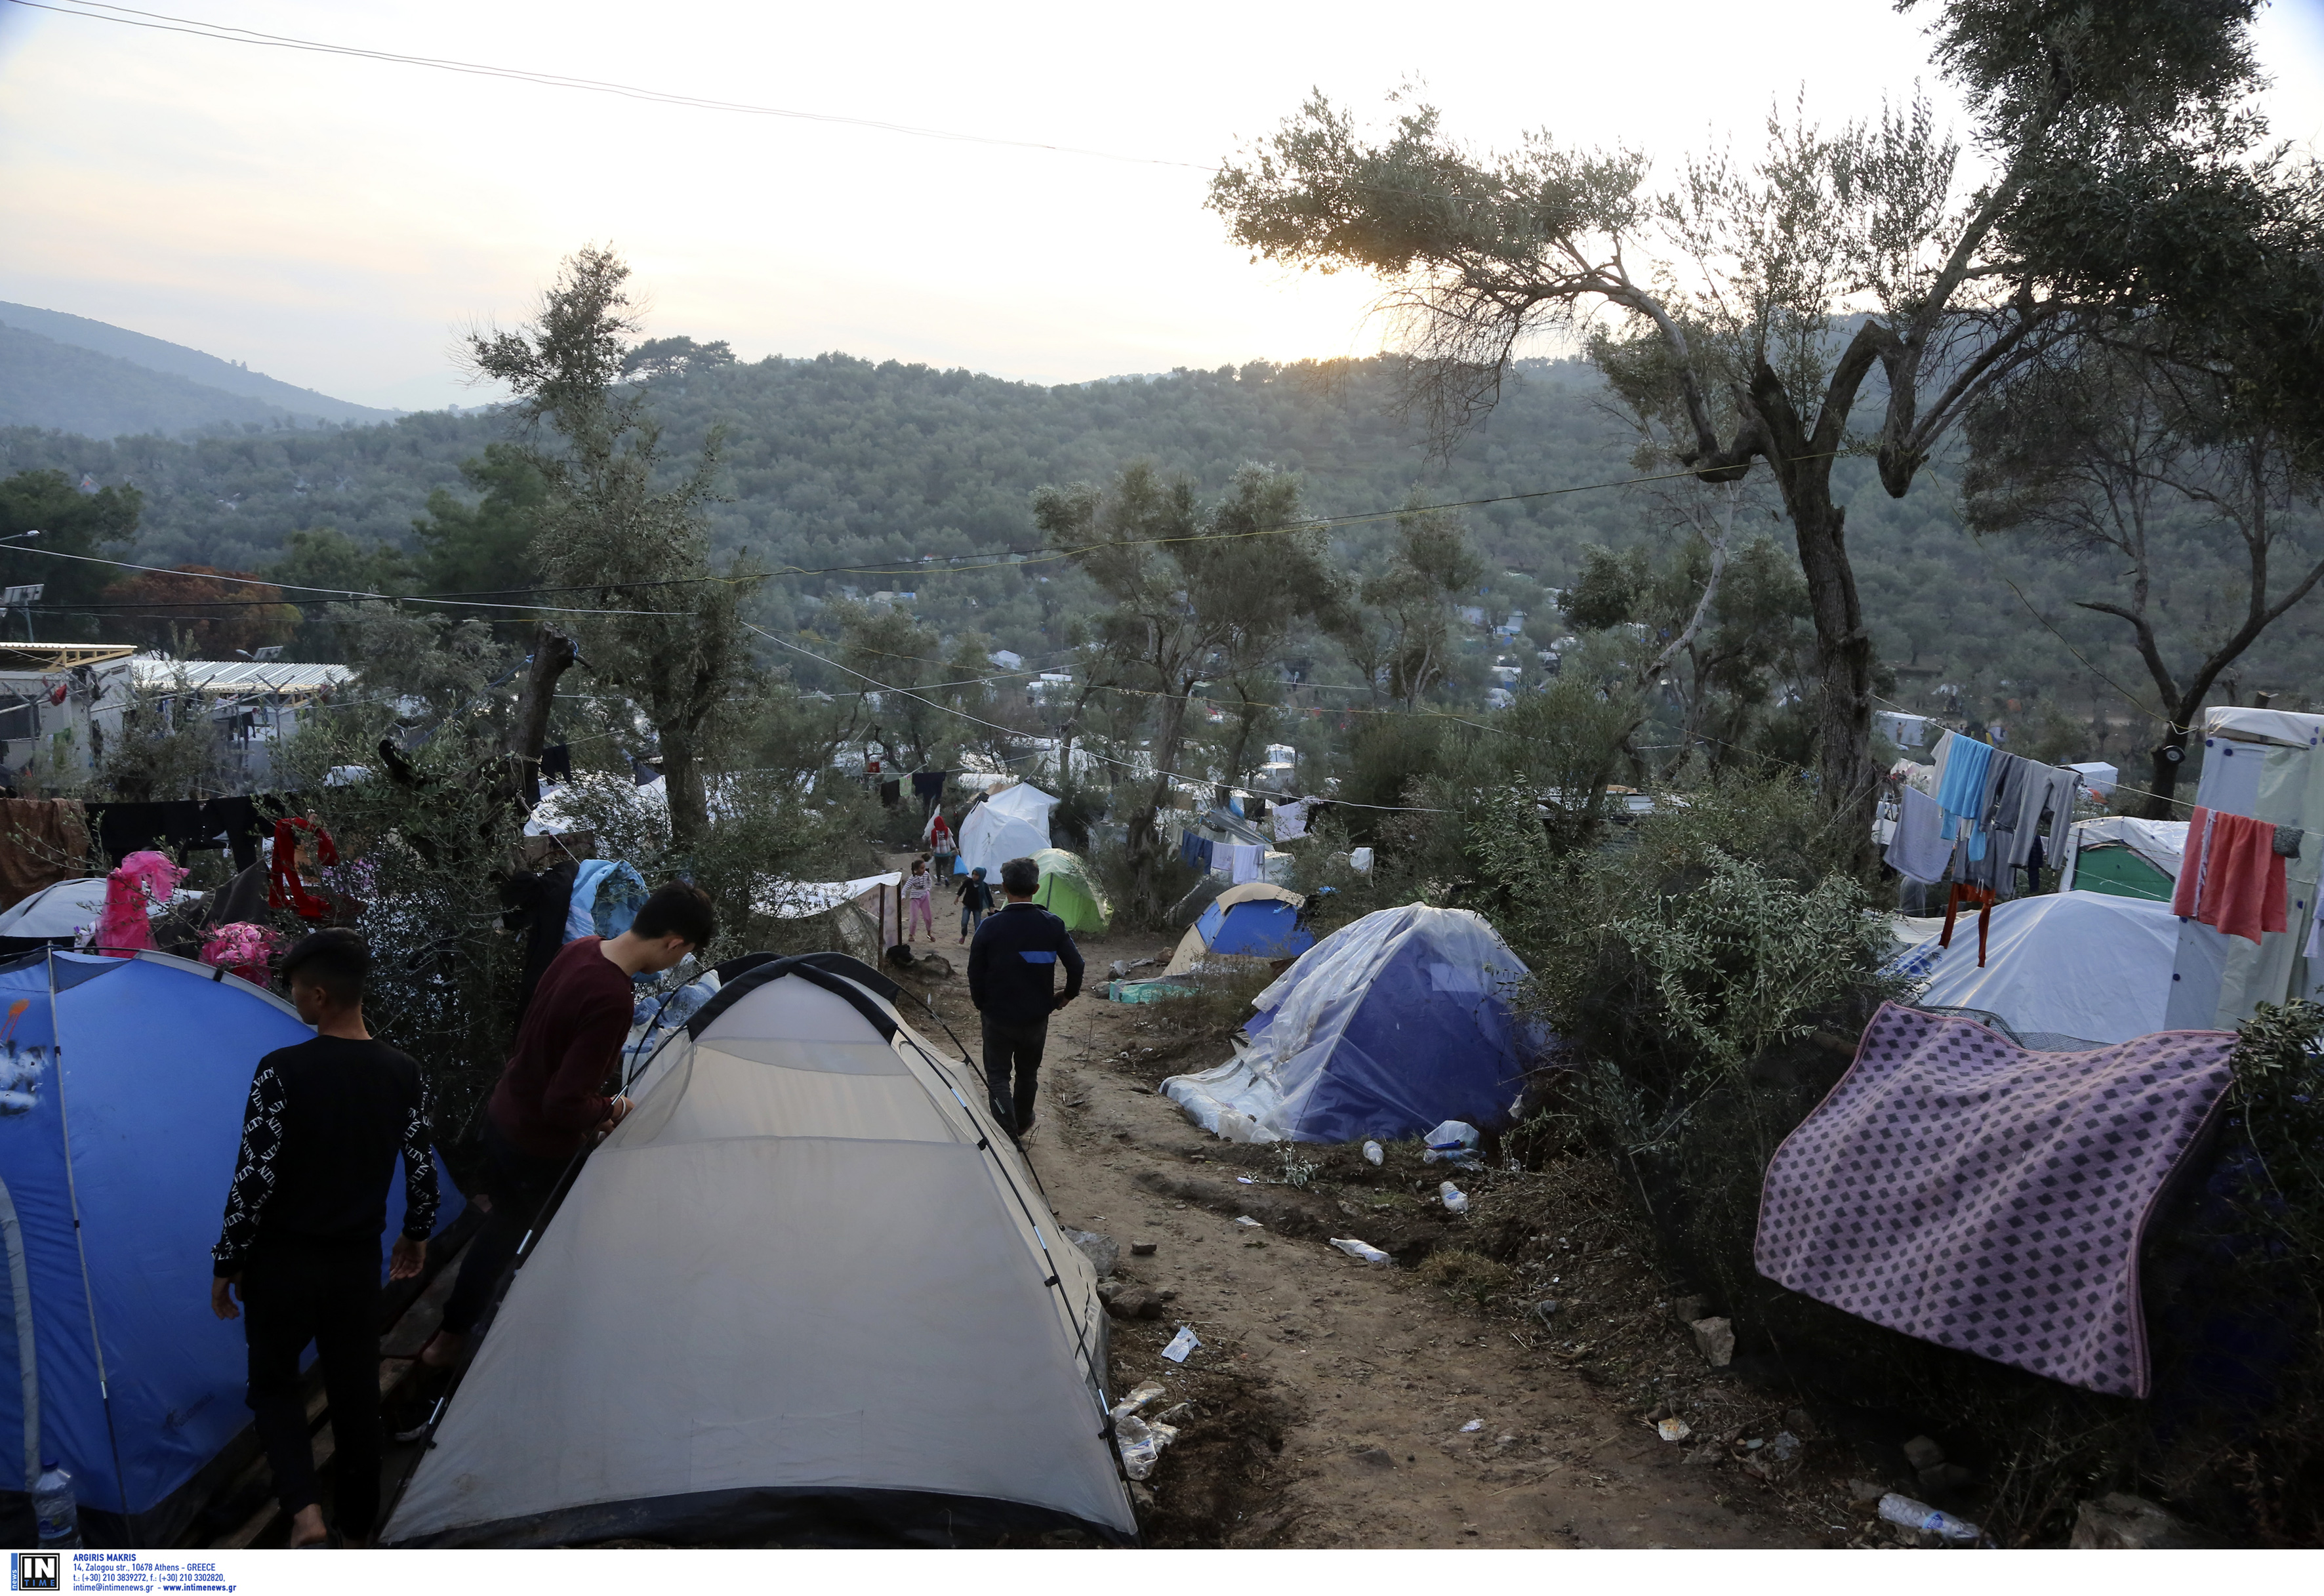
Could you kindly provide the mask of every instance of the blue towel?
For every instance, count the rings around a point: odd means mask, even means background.
[[[1983,809],[1986,784],[1994,751],[1990,745],[1955,734],[1950,743],[1943,778],[1937,794],[1937,804],[1943,812],[1941,830],[1942,837],[1950,841],[1960,835],[1960,823],[1967,822],[1969,859],[1982,859],[1987,840],[1978,824]]]

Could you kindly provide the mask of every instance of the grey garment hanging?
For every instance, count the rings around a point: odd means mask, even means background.
[[[1997,750],[1991,754],[1979,815],[1979,834],[1986,839],[1982,857],[1968,861],[1960,879],[1969,884],[1992,889],[1998,894],[2007,895],[2013,881],[2017,819],[2030,761]]]
[[[40,1413],[33,1319],[21,1223],[5,1180],[0,1180],[0,1244],[5,1244],[13,1305],[18,1361],[23,1397],[25,1488],[28,1494],[36,1489],[42,1470]]]

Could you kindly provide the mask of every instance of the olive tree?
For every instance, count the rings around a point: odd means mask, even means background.
[[[1213,678],[1230,678],[1271,659],[1305,623],[1336,623],[1343,596],[1322,528],[1302,522],[1296,481],[1259,466],[1242,466],[1219,501],[1204,504],[1189,481],[1167,481],[1148,464],[1125,468],[1112,484],[1041,488],[1034,497],[1035,518],[1051,545],[1093,580],[1107,606],[1094,623],[1098,676],[1153,697],[1152,795],[1128,816],[1128,849],[1138,916],[1157,914],[1162,854],[1155,812],[1168,802],[1170,781],[1189,739],[1188,714],[1198,687]]]
[[[1939,62],[1970,104],[1983,170],[1972,178],[1922,98],[1827,133],[1803,115],[1771,116],[1761,151],[1743,160],[1718,151],[1687,162],[1674,184],[1655,189],[1639,152],[1582,149],[1540,132],[1510,152],[1478,156],[1453,141],[1434,107],[1411,107],[1377,141],[1321,96],[1214,179],[1210,202],[1256,259],[1375,274],[1410,355],[1417,395],[1447,434],[1489,409],[1525,341],[1544,333],[1582,335],[1625,398],[1674,408],[1681,463],[1706,483],[1735,481],[1764,464],[1791,521],[1816,636],[1821,800],[1868,821],[1879,775],[1869,745],[1875,650],[1850,563],[1833,469],[1849,453],[1870,456],[1884,490],[1901,498],[1974,404],[2020,364],[2076,332],[2085,311],[2201,289],[2159,252],[2111,256],[2096,271],[2075,241],[2131,191],[2147,196],[2137,238],[2167,236],[2176,217],[2222,213],[2203,199],[2238,180],[2233,160],[2256,135],[2233,107],[2255,83],[2246,31],[2258,0],[2191,6],[2168,0],[1950,0],[1932,27]],[[2149,180],[2164,170],[2188,180],[2172,189]]]
[[[577,656],[598,678],[637,701],[658,736],[674,834],[681,849],[698,839],[709,823],[703,758],[723,708],[752,670],[739,610],[744,575],[739,556],[720,566],[713,555],[704,506],[712,499],[721,438],[715,429],[691,467],[663,486],[666,454],[642,385],[629,382],[638,324],[625,289],[630,269],[613,250],[592,246],[569,257],[532,318],[516,329],[471,335],[466,357],[477,375],[503,382],[515,395],[523,455],[549,485],[546,500],[534,508],[533,558],[544,583],[590,613],[561,617],[540,630],[519,724],[526,739],[546,731],[546,697],[558,671]],[[518,754],[538,758],[538,741]]]
[[[2083,349],[2074,361],[2030,370],[1974,413],[1969,430],[1974,454],[1964,484],[1970,524],[1980,532],[2024,533],[2080,558],[2094,596],[2075,600],[2080,608],[2123,622],[2154,694],[2133,702],[2159,723],[2144,808],[2153,818],[2169,818],[2190,733],[2205,701],[2268,631],[2309,599],[2324,579],[2324,512],[2315,464],[2283,434],[2272,408],[2244,404],[2245,388],[2226,373],[2187,360],[2188,346],[2163,328],[2136,338]],[[2224,588],[2232,610],[2225,626],[2207,632],[2172,599]]]

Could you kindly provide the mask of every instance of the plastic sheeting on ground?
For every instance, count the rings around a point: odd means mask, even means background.
[[[313,1038],[287,1002],[220,970],[150,951],[122,958],[52,955],[57,992],[51,998],[51,955],[31,955],[0,969],[0,1173],[21,1223],[34,1330],[42,1450],[72,1473],[85,1528],[116,1545],[125,1501],[132,1545],[168,1545],[198,1505],[180,1494],[205,1463],[249,1423],[244,1325],[215,1319],[209,1306],[211,1257],[235,1167],[251,1081],[263,1055]],[[8,1376],[0,1379],[0,1448],[15,1459],[24,1416],[13,1335],[0,1324]],[[397,1160],[381,1256],[401,1227],[401,1160]],[[439,1168],[439,1223],[449,1224],[463,1204]]]
[[[1111,909],[1081,857],[1066,850],[1047,847],[1030,855],[1040,872],[1040,885],[1033,901],[1062,919],[1069,933],[1103,936],[1110,923]]]
[[[2167,905],[2099,893],[2074,891],[2007,900],[1995,906],[1987,929],[1986,966],[1978,968],[1977,917],[1965,913],[1958,918],[1951,942],[1928,966],[1929,984],[1914,1001],[1921,1007],[1970,1009],[1996,1016],[2024,1040],[2063,1038],[2102,1044],[2121,1042],[2163,1029],[2180,926]]]
[[[998,886],[1001,865],[1012,858],[1029,857],[1050,846],[1049,816],[1058,799],[1028,784],[1021,783],[1000,791],[971,807],[959,825],[960,851],[955,859],[954,873],[964,875],[980,867],[986,869],[988,880]]]
[[[1300,894],[1268,882],[1248,882],[1222,890],[1206,907],[1181,939],[1163,973],[1166,977],[1185,973],[1206,955],[1240,955],[1272,959],[1297,955],[1315,946],[1313,935],[1298,923],[1305,899]]]
[[[1527,968],[1475,912],[1415,905],[1375,912],[1324,937],[1257,999],[1238,1057],[1208,1072],[1167,1079],[1162,1090],[1203,1128],[1232,1140],[1342,1142],[1371,1136],[1384,1140],[1415,1136],[1450,1118],[1493,1129],[1508,1124],[1523,1080],[1543,1041],[1508,1006],[1508,995]]]

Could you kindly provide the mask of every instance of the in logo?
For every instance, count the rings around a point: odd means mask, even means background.
[[[61,1582],[61,1554],[57,1552],[13,1553],[11,1559],[11,1590],[25,1591],[60,1591],[63,1588]]]

